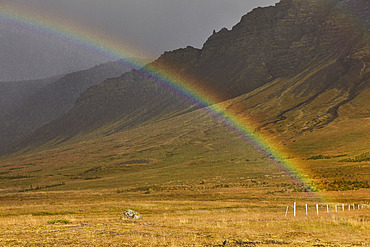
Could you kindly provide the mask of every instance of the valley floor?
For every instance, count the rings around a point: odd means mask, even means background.
[[[365,200],[369,190],[364,189],[348,193],[347,201],[338,202],[338,212],[335,212],[333,203],[329,203],[329,213],[326,212],[326,203],[319,203],[319,215],[316,215],[316,199],[299,192],[282,195],[268,195],[264,193],[243,188],[220,188],[209,190],[195,189],[191,191],[184,190],[139,192],[123,192],[111,190],[55,191],[37,191],[18,193],[1,193],[0,198],[0,246],[223,246],[225,239],[232,246],[368,246],[370,242],[370,209]],[[142,214],[143,220],[121,220],[120,217],[126,209],[132,209]],[[360,204],[360,209],[352,210],[348,211],[347,205],[352,202]],[[297,201],[297,216],[293,217],[293,201]],[[345,211],[341,210],[341,203],[346,203]],[[308,206],[308,216],[305,212],[306,202]],[[332,194],[332,198],[339,197],[339,194]],[[287,206],[290,207],[285,218]]]

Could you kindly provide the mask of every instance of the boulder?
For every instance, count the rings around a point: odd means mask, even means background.
[[[128,210],[126,211],[122,214],[121,219],[141,219],[142,217],[139,213],[133,210]]]

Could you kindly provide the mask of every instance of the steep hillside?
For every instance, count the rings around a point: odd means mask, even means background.
[[[370,44],[369,40],[370,4],[365,0],[283,0],[275,6],[256,9],[242,17],[241,21],[230,30],[224,29],[213,34],[200,50],[190,47],[166,53],[148,66],[158,71],[164,71],[180,78],[207,95],[212,95],[215,102],[241,96],[246,98],[228,108],[237,114],[256,123],[256,129],[283,138],[291,138],[316,129],[325,127],[336,119],[341,113],[345,118],[346,112],[340,112],[341,107],[352,102],[361,95],[368,95],[369,81],[369,62]],[[137,126],[149,120],[158,119],[173,112],[181,112],[191,106],[164,89],[160,88],[141,76],[140,72],[134,71],[120,78],[109,80],[98,86],[91,89],[80,97],[72,110],[13,146],[12,151],[38,146],[53,140],[54,145],[79,134],[84,134],[100,128],[106,129],[106,134]],[[369,108],[365,107],[361,116],[367,117]]]
[[[23,137],[47,123],[58,117],[72,108],[77,98],[88,88],[99,83],[108,78],[115,77],[123,74],[128,70],[116,62],[112,62],[93,67],[93,68],[69,74],[59,78],[52,83],[45,83],[41,81],[40,85],[44,85],[28,91],[23,95],[19,93],[18,103],[16,99],[11,102],[13,107],[7,107],[7,111],[0,115],[0,127],[1,131],[0,136],[0,151],[5,151],[10,144]],[[25,88],[31,88],[32,83],[25,85]],[[16,86],[12,84],[11,86]]]
[[[69,139],[56,139],[33,148],[31,152],[1,158],[0,173],[0,189],[5,192],[63,190],[70,191],[78,189],[85,190],[111,189],[120,193],[135,192],[146,194],[160,192],[180,193],[192,191],[197,197],[201,190],[208,195],[216,196],[220,192],[210,193],[210,191],[228,188],[234,192],[237,187],[248,197],[252,192],[260,191],[260,198],[281,196],[288,200],[305,195],[290,194],[302,190],[301,184],[294,180],[290,179],[290,175],[278,167],[237,134],[231,131],[223,124],[209,116],[205,110],[201,109],[142,125],[135,128],[113,131],[122,126],[122,122],[109,124],[83,135],[75,135]],[[369,117],[362,116],[360,111],[354,110],[352,104],[345,104],[340,111],[349,111],[345,118],[337,118],[325,128],[297,136],[294,140],[280,144],[279,141],[288,140],[286,132],[275,132],[275,147],[287,154],[290,162],[302,169],[321,192],[328,189],[336,191],[369,188],[368,179],[370,172],[369,161],[357,159],[358,155],[368,159],[370,132]],[[251,95],[243,95],[222,103],[223,107],[228,108],[235,113]],[[364,108],[370,102],[366,98],[368,94],[361,95],[352,103]],[[351,195],[367,195],[365,190],[355,192],[351,191]],[[342,193],[330,194],[335,198],[343,199]],[[242,116],[245,121],[251,123],[248,117]],[[336,185],[335,181],[346,181]],[[262,135],[269,139],[268,133]]]
[[[190,107],[190,105],[159,87],[148,83],[142,76],[134,74],[136,72],[130,72],[119,78],[109,79],[100,85],[92,87],[83,94],[77,101],[75,107],[65,114],[41,128],[35,131],[29,136],[25,138],[19,143],[11,148],[18,149],[24,146],[38,146],[43,144],[47,141],[51,141],[50,147],[60,144],[76,135],[83,136],[106,125],[117,123],[98,136],[104,136],[132,127],[136,127],[142,123],[170,116],[179,114],[184,110]]]

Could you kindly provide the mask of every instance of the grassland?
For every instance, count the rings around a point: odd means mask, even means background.
[[[233,246],[366,246],[370,242],[369,208],[334,213],[334,205],[353,204],[367,205],[369,198],[369,187],[370,163],[367,159],[369,134],[368,117],[354,118],[341,118],[324,128],[292,138],[278,147],[290,153],[288,160],[302,170],[318,188],[319,192],[303,192],[301,183],[291,178],[290,174],[276,166],[237,135],[201,111],[191,113],[141,126],[134,129],[113,134],[115,126],[106,126],[86,136],[78,136],[52,149],[41,147],[32,152],[0,158],[0,245],[8,246],[220,246],[226,240]],[[132,209],[144,215],[142,220],[120,220],[121,214],[128,209]],[[292,206],[294,201],[298,203],[297,216],[293,217]],[[320,214],[316,215],[315,204],[320,204]],[[305,203],[309,208],[309,216],[305,215]],[[288,205],[290,209],[285,219],[285,210]],[[326,213],[327,203],[331,209]]]
[[[1,195],[0,217],[0,243],[4,246],[221,246],[226,239],[233,246],[353,246],[366,246],[369,242],[369,208],[335,213],[332,204],[329,213],[325,212],[325,205],[321,204],[319,216],[315,215],[314,203],[299,193],[293,193],[288,195],[267,195],[254,189],[228,188],[188,191],[181,190],[145,193],[141,192],[118,193],[112,190],[87,190],[79,191],[8,193]],[[135,209],[142,214],[143,220],[120,220],[121,213],[128,209]],[[297,198],[302,198],[298,202],[297,217],[290,211],[285,219],[285,210],[288,202]],[[309,216],[305,215],[303,202],[309,203]],[[358,191],[351,197],[357,197],[364,192]]]

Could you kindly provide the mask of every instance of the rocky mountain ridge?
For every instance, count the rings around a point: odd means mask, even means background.
[[[370,3],[365,0],[283,0],[274,6],[256,9],[241,18],[241,21],[230,30],[223,29],[209,37],[201,49],[189,47],[165,53],[148,66],[157,71],[163,71],[191,85],[207,95],[212,95],[215,102],[219,102],[247,94],[245,101],[229,107],[237,109],[237,114],[253,116],[258,124],[258,129],[271,128],[276,132],[277,125],[288,118],[294,122],[287,125],[299,129],[294,131],[288,127],[281,130],[298,134],[305,130],[311,130],[324,127],[338,117],[338,109],[368,90],[370,82],[370,55],[369,29]],[[119,78],[107,81],[90,89],[80,97],[72,110],[50,124],[45,126],[14,146],[13,150],[18,150],[28,146],[37,146],[57,138],[69,138],[80,133],[88,132],[116,122],[113,132],[134,127],[155,118],[159,119],[174,112],[181,112],[191,107],[164,89],[152,84],[147,78],[143,78],[134,71]],[[300,118],[286,117],[290,114]],[[295,124],[298,118],[302,123]]]

